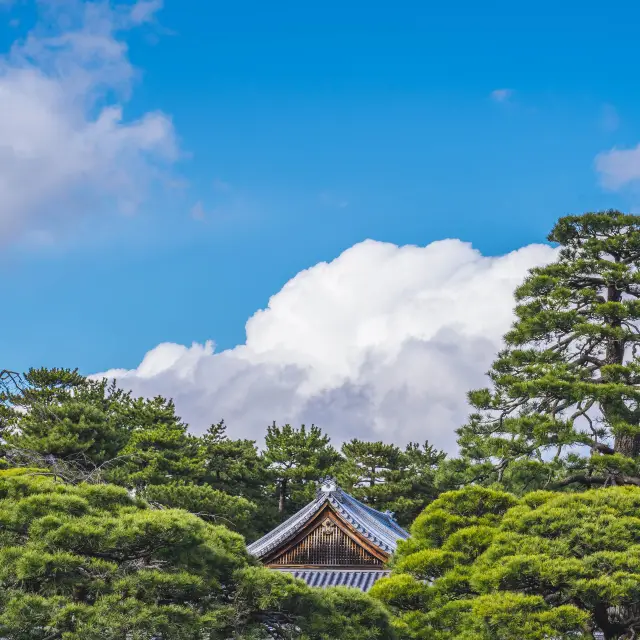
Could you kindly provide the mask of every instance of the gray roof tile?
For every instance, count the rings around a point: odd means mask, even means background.
[[[280,525],[260,539],[248,546],[248,551],[256,557],[261,558],[295,536],[313,516],[317,514],[326,504],[330,504],[341,517],[376,546],[387,554],[392,554],[396,549],[398,540],[408,539],[409,534],[397,524],[390,513],[382,513],[366,505],[352,497],[337,486],[334,481],[325,481],[318,492],[316,499]]]
[[[303,580],[311,587],[320,588],[335,587],[339,586],[355,588],[365,592],[369,590],[377,580],[390,574],[390,571],[384,570],[362,570],[314,569],[301,570],[289,569],[276,569],[290,574],[294,577]]]

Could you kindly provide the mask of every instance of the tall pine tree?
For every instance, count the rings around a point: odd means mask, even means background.
[[[21,449],[56,458],[83,460],[89,465],[98,465],[116,457],[128,440],[131,432],[131,396],[106,381],[92,381],[79,374],[77,370],[40,368],[30,370],[24,374],[24,383],[2,391],[0,401],[3,405],[4,439],[8,450]]]
[[[245,497],[251,500],[261,500],[264,496],[264,487],[267,473],[265,460],[260,456],[255,441],[244,439],[229,439],[224,421],[212,425],[200,439],[201,454],[203,459],[204,481],[218,490]]]
[[[462,454],[476,465],[477,478],[509,481],[517,477],[519,485],[567,485],[640,484],[640,362],[637,357],[640,340],[640,216],[610,211],[560,218],[547,239],[561,247],[556,263],[534,269],[516,292],[516,322],[505,338],[505,347],[490,369],[491,388],[471,392],[468,397],[477,411],[459,432]]]
[[[266,431],[264,458],[271,476],[278,503],[278,512],[282,516],[296,511],[312,498],[317,483],[325,476],[333,472],[340,457],[337,451],[331,446],[329,437],[322,433],[321,429],[313,424],[309,429],[304,425],[297,429],[288,424],[278,428],[275,421]]]
[[[341,466],[340,481],[346,487],[359,499],[378,510],[392,512],[399,523],[407,526],[437,494],[436,479],[436,469],[445,456],[426,443],[422,446],[416,443],[410,443],[404,450],[395,445],[379,442],[370,442],[354,439],[343,445],[341,450],[345,460]]]

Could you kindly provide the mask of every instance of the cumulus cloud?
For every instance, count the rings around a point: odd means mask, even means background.
[[[23,41],[16,42],[8,53],[0,58],[0,237],[6,242],[27,232],[40,233],[60,227],[66,219],[99,209],[99,202],[130,212],[136,208],[158,171],[176,158],[176,142],[171,120],[160,112],[149,112],[132,121],[127,121],[122,112],[137,74],[128,59],[126,43],[120,38],[124,32],[151,20],[161,3],[157,0],[142,0],[127,7],[113,7],[107,2],[81,2],[77,0],[41,2],[42,20]]]
[[[640,144],[635,147],[630,149],[613,149],[598,155],[595,160],[595,166],[596,170],[600,175],[601,182],[604,187],[615,190],[636,181],[640,180]]]
[[[192,345],[162,344],[148,352],[135,370],[113,370],[97,376],[115,378],[123,386],[145,396],[161,395],[174,398],[179,412],[198,433],[218,419],[225,418],[233,435],[260,439],[268,422],[315,423],[324,428],[337,443],[355,437],[400,442],[428,440],[452,452],[455,447],[455,430],[467,416],[466,391],[485,383],[484,375],[512,321],[513,291],[532,266],[551,262],[556,251],[547,245],[531,245],[500,257],[486,257],[459,240],[444,240],[422,247],[367,241],[353,246],[330,263],[320,263],[296,275],[270,300],[267,308],[256,312],[246,324],[246,342],[236,348],[216,353],[213,342]]]

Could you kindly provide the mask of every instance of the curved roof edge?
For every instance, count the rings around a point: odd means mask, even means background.
[[[326,479],[318,490],[317,497],[313,501],[263,537],[248,546],[248,552],[260,559],[295,536],[325,505],[330,504],[339,516],[372,544],[390,556],[396,549],[398,541],[409,538],[408,532],[398,525],[390,512],[382,513],[362,503],[342,490],[333,479]]]
[[[366,592],[381,578],[389,576],[391,572],[388,570],[351,570],[329,569],[298,569],[291,568],[287,569],[275,569],[291,575],[295,578],[304,580],[308,586],[316,588],[324,588],[341,586],[355,588],[360,590]]]

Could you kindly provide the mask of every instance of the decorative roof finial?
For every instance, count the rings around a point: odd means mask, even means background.
[[[336,480],[333,477],[329,476],[322,480],[319,489],[319,493],[325,494],[335,492],[338,488]]]

